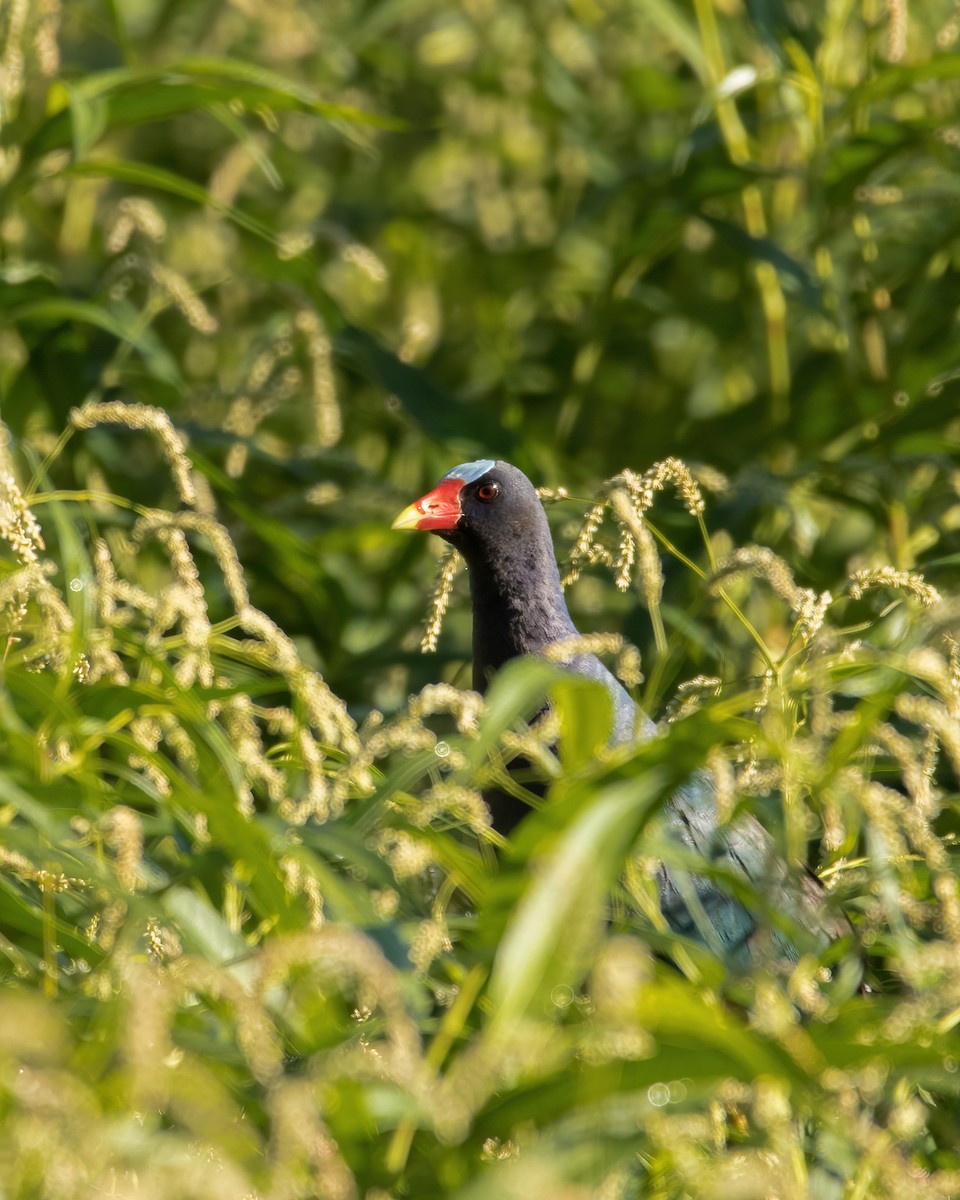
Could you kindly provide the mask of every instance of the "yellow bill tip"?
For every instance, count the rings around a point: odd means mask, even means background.
[[[413,503],[404,509],[396,518],[391,525],[391,529],[413,531],[417,530],[423,515]]]

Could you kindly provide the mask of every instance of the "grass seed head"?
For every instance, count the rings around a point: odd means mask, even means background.
[[[119,201],[113,223],[106,230],[106,249],[111,253],[122,253],[134,232],[139,232],[154,243],[162,242],[166,236],[167,228],[166,220],[153,202],[143,197],[128,196]]]
[[[637,512],[640,516],[654,505],[656,495],[672,483],[684,507],[691,516],[700,517],[705,510],[705,504],[700,487],[687,465],[677,457],[670,457],[654,464],[640,476],[628,469],[604,483],[603,491],[608,493],[620,486],[624,487],[631,496]]]
[[[120,887],[127,892],[134,892],[138,887],[140,867],[143,854],[143,833],[140,817],[134,810],[119,804],[110,811],[106,825],[106,841],[115,852],[115,869]]]
[[[431,918],[421,922],[412,940],[409,952],[409,959],[418,971],[426,972],[434,960],[453,948],[446,925],[442,918]]]
[[[611,502],[615,516],[621,527],[621,554],[623,550],[623,537],[628,538],[633,548],[625,565],[628,569],[618,573],[616,582],[620,590],[625,590],[629,582],[629,569],[633,564],[635,550],[639,568],[639,582],[644,601],[650,611],[656,610],[660,603],[664,585],[663,569],[657,546],[630,493],[619,487],[611,495]]]
[[[937,589],[925,582],[922,575],[914,572],[898,570],[889,566],[883,566],[878,568],[866,569],[855,572],[850,578],[849,593],[853,599],[860,599],[867,589],[875,587],[883,587],[896,589],[908,592],[916,598],[922,607],[930,607],[939,602],[941,597]]]
[[[428,615],[421,641],[421,653],[432,653],[436,651],[439,636],[452,593],[453,585],[456,576],[464,565],[463,557],[451,546],[445,549],[439,563]]]
[[[198,332],[210,336],[218,331],[219,323],[215,317],[187,279],[178,272],[166,265],[150,259],[147,265],[147,272],[161,293],[167,297],[182,314],[190,326]]]
[[[420,720],[438,713],[449,713],[453,715],[459,732],[466,735],[476,735],[479,729],[479,722],[484,710],[484,701],[479,693],[440,683],[425,686],[418,695],[411,697],[407,709],[410,716]]]
[[[40,552],[45,548],[40,525],[27,505],[16,481],[11,473],[4,471],[0,473],[0,538],[8,544],[19,561],[25,565],[38,562]]]
[[[176,430],[168,414],[159,408],[141,404],[132,404],[119,401],[87,403],[70,413],[70,423],[76,430],[89,430],[101,424],[112,423],[151,433],[157,440],[168,464],[180,499],[186,505],[192,507],[196,505],[197,496],[191,465],[186,453],[187,442],[184,436]]]
[[[338,442],[342,434],[342,417],[337,397],[332,358],[332,345],[323,321],[314,311],[306,309],[299,313],[296,320],[297,328],[304,335],[307,355],[310,362],[313,405],[317,444],[322,448],[329,448]]]
[[[150,536],[158,536],[163,541],[162,533],[168,530],[191,531],[205,537],[210,544],[219,567],[234,610],[238,613],[249,605],[249,597],[243,572],[234,543],[224,526],[207,514],[194,512],[169,513],[162,510],[155,510],[137,521],[132,535],[135,542],[142,542]],[[185,539],[169,539],[163,543],[171,550],[174,567],[178,576],[187,586],[195,589],[199,581],[199,574],[190,552],[184,552]]]

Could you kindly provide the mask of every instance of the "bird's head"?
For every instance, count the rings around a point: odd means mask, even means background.
[[[541,503],[532,484],[519,469],[505,462],[484,459],[459,465],[445,474],[436,487],[406,508],[393,522],[392,529],[433,531],[460,550],[469,560],[474,552],[528,536],[531,528],[546,527],[546,520]]]

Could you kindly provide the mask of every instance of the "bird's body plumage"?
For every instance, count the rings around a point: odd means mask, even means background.
[[[469,574],[473,613],[473,680],[476,690],[484,692],[492,675],[510,659],[524,655],[540,656],[549,647],[579,634],[568,612],[545,511],[530,481],[516,468],[501,461],[481,460],[451,469],[438,486],[397,518],[397,528],[428,528],[455,546],[465,558]],[[673,795],[665,811],[669,835],[698,858],[743,880],[823,944],[827,936],[814,880],[792,876],[774,851],[773,841],[753,815],[744,815],[732,826],[719,826],[714,783],[706,772],[699,772]],[[705,876],[661,864],[657,878],[662,913],[675,931],[702,941],[733,965],[748,959],[758,923],[743,905]],[[595,655],[576,653],[562,663],[566,669],[600,682],[612,697],[614,721],[610,741],[621,742],[654,735],[655,727]],[[527,812],[524,803],[500,792],[490,798],[495,827],[506,835]],[[780,935],[773,936],[777,954],[794,959],[798,951]]]

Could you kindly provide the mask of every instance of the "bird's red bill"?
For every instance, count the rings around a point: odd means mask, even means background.
[[[392,528],[428,531],[447,531],[455,528],[462,514],[459,496],[464,480],[456,478],[445,478],[432,490],[419,499],[402,512],[393,523]]]

